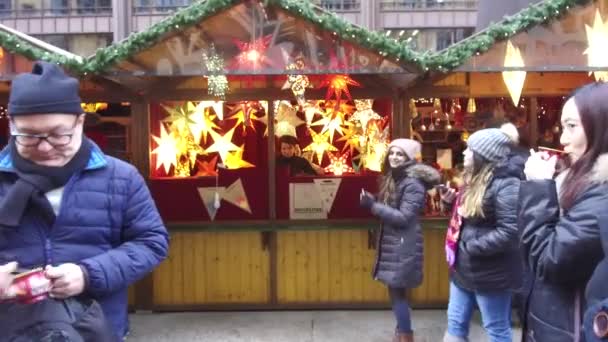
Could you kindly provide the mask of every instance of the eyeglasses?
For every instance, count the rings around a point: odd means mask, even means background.
[[[11,136],[15,138],[16,143],[22,146],[27,147],[35,147],[39,145],[43,140],[50,144],[51,146],[56,147],[62,147],[67,146],[71,142],[75,132],[73,131],[76,127],[78,120],[79,116],[77,116],[75,121],[71,128],[72,132],[64,134],[30,134],[14,132],[15,131],[11,132]]]

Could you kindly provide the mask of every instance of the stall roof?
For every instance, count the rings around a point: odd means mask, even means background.
[[[426,66],[430,71],[498,72],[512,70],[539,71],[592,71],[608,68],[608,60],[604,59],[608,38],[608,4],[604,1],[582,0],[546,0],[531,5],[512,16],[507,16],[501,21],[496,23],[468,38],[428,57],[425,61]],[[509,41],[521,53],[521,62],[504,62]],[[590,34],[595,39],[589,39]]]
[[[23,56],[33,61],[38,60],[43,60],[56,63],[65,67],[75,72],[84,72],[84,59],[80,56],[54,46],[43,41],[23,33],[1,24],[0,25],[0,46],[6,50],[14,54]]]
[[[335,14],[306,1],[298,0],[274,0],[254,1],[232,0],[207,0],[195,2],[144,31],[133,34],[124,40],[100,50],[86,62],[87,72],[113,77],[146,76],[197,76],[214,74],[202,62],[202,54],[213,46],[225,62],[224,71],[219,73],[231,75],[277,75],[289,73],[287,66],[297,59],[303,59],[306,63],[298,73],[307,74],[339,73],[360,74],[399,74],[411,76],[422,73],[424,60],[423,55],[387,36],[349,23]],[[250,60],[250,48],[256,48],[260,60],[254,62]]]

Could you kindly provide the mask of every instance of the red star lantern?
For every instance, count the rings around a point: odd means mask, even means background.
[[[352,100],[352,98],[347,85],[361,86],[359,83],[347,75],[341,75],[330,75],[326,77],[320,85],[320,87],[328,87],[326,97],[326,101],[329,101],[334,94],[338,104],[340,103],[343,92],[348,100]]]
[[[246,68],[252,70],[258,70],[259,67],[263,65],[270,65],[270,60],[265,55],[268,47],[272,39],[272,35],[268,35],[251,42],[245,42],[235,39],[233,41],[240,51],[233,62],[230,68],[237,69]]]
[[[338,157],[338,156],[328,152],[328,155],[330,159],[330,163],[324,170],[335,175],[341,175],[345,173],[352,173],[354,172],[353,168],[349,165],[347,163],[348,156],[348,152]]]

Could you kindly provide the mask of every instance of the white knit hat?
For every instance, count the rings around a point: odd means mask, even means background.
[[[389,146],[389,151],[391,147],[396,147],[400,149],[407,155],[410,160],[418,160],[421,155],[421,144],[417,141],[409,139],[401,138],[400,139],[396,139],[391,142]]]

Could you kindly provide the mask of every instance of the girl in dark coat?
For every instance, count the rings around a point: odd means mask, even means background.
[[[480,130],[471,135],[467,141],[468,147],[464,152],[465,186],[459,193],[455,203],[446,238],[446,253],[451,272],[450,294],[448,308],[448,327],[443,342],[455,342],[468,341],[469,327],[473,311],[477,306],[480,310],[484,327],[492,342],[501,342],[512,341],[511,321],[510,317],[512,292],[520,288],[522,275],[522,263],[518,248],[517,219],[517,207],[519,187],[523,168],[523,159],[510,156],[512,148],[517,139],[517,129],[509,123],[500,129],[494,128]],[[453,189],[441,195],[444,200],[454,194]]]
[[[584,295],[585,288],[593,272],[603,255],[600,239],[601,216],[608,210],[608,112],[608,83],[593,83],[577,90],[566,102],[562,110],[561,121],[563,129],[560,141],[566,154],[565,159],[572,165],[554,179],[556,156],[549,157],[546,153],[532,153],[526,164],[525,173],[528,181],[522,183],[520,195],[521,209],[519,224],[521,235],[521,244],[527,263],[535,276],[528,297],[526,321],[524,325],[524,341],[529,342],[562,342],[583,341],[581,325],[586,306]]]
[[[426,191],[440,182],[440,173],[432,167],[416,162],[421,150],[420,144],[414,140],[406,139],[395,139],[389,146],[389,151],[384,161],[379,194],[377,199],[367,192],[362,191],[361,198],[361,205],[369,210],[382,221],[377,243],[377,253],[373,273],[374,278],[387,285],[397,323],[397,327],[394,341],[403,342],[409,342],[413,341],[409,304],[406,299],[406,293],[407,289],[418,287],[422,282],[423,274],[423,237],[419,221],[419,217],[425,204]]]

